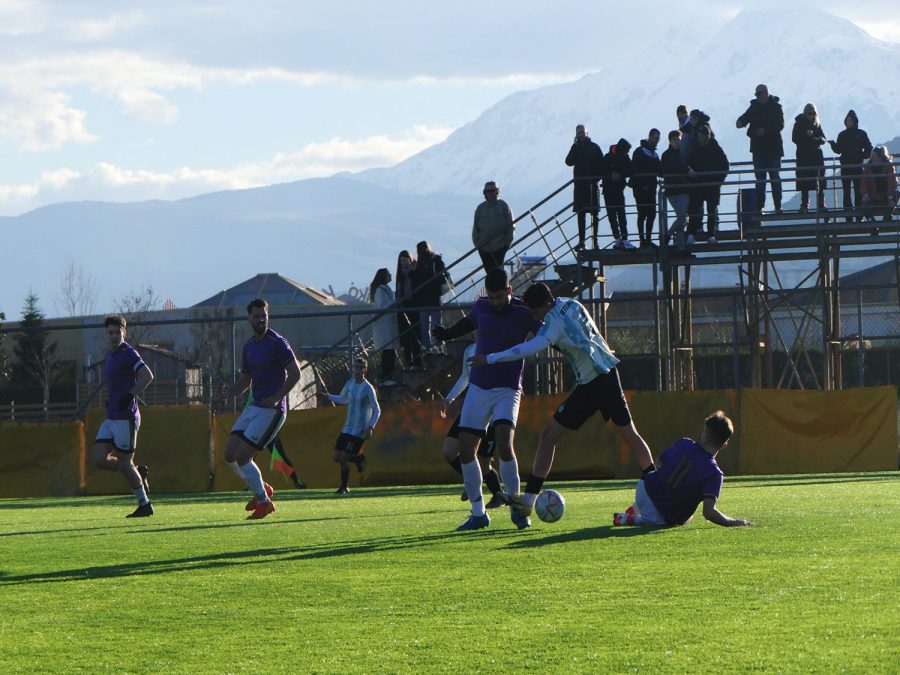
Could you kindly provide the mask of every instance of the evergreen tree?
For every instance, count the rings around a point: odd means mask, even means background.
[[[15,334],[13,352],[15,359],[12,370],[13,381],[20,384],[36,384],[42,387],[44,404],[49,403],[49,387],[55,379],[61,362],[56,356],[57,345],[55,341],[51,341],[48,331],[39,329],[44,325],[45,316],[38,306],[38,297],[32,293],[28,294],[22,312],[21,327],[33,330]]]

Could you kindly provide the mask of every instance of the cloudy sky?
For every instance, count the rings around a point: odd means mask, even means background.
[[[220,189],[250,187],[393,164],[446,137],[510,92],[573,79],[601,68],[612,56],[635,49],[679,23],[696,30],[713,29],[746,5],[759,6],[761,2],[659,2],[615,3],[534,0],[426,3],[398,0],[376,3],[363,0],[306,1],[158,0],[151,2],[0,0],[0,179],[0,215],[16,215],[50,202],[91,199],[127,201],[155,198],[172,199]],[[900,43],[900,16],[893,0],[850,3],[823,0],[816,5],[857,23],[878,38]]]

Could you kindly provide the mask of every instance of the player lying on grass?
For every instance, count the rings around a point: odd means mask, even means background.
[[[496,448],[495,432],[496,428],[492,421],[487,430],[485,438],[480,440],[476,453],[485,482],[492,494],[492,498],[485,506],[486,510],[506,505],[501,496],[502,491],[499,474],[491,465]],[[440,412],[441,418],[446,419],[451,405],[468,386],[470,374],[469,360],[475,353],[475,342],[464,350],[461,374],[442,402]],[[461,446],[459,439],[460,432],[459,427],[461,415],[457,415],[444,440],[442,450],[444,458],[455,472],[463,475],[460,456]],[[463,502],[468,500],[468,491],[464,487],[461,498]]]
[[[523,300],[536,320],[542,323],[534,338],[497,353],[479,353],[471,359],[472,367],[520,360],[555,345],[562,352],[574,371],[577,385],[565,402],[558,408],[541,433],[531,473],[526,480],[525,492],[522,496],[509,491],[507,498],[514,512],[529,515],[539,492],[552,467],[556,445],[571,432],[576,431],[599,410],[605,420],[611,420],[638,461],[640,468],[646,473],[654,468],[651,451],[636,429],[623,393],[616,366],[620,362],[613,354],[584,306],[575,299],[554,297],[548,286],[536,282],[525,291]]]
[[[613,525],[671,526],[684,524],[690,521],[699,504],[703,502],[703,516],[711,522],[723,526],[745,526],[753,524],[746,520],[731,518],[717,509],[716,505],[719,498],[724,476],[715,459],[718,452],[725,447],[733,432],[733,422],[720,410],[706,418],[699,442],[683,437],[661,455],[659,468],[637,482],[634,504],[623,513],[614,513]]]

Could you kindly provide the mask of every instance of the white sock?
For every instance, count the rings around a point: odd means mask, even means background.
[[[243,478],[243,474],[241,470],[240,465],[235,461],[230,461],[232,462],[227,462],[228,466],[233,470],[235,474],[242,478]]]
[[[254,462],[251,460],[242,466],[239,466],[240,474],[247,483],[250,488],[251,492],[257,496],[260,502],[264,502],[269,501],[265,491],[263,479],[260,470]]]
[[[528,505],[533,507],[538,495],[536,494],[526,492],[522,497],[522,500]]]
[[[482,481],[483,479],[481,469],[476,458],[470,462],[461,465],[464,485],[471,505],[472,515],[477,516],[482,516],[486,513],[482,490]]]
[[[136,499],[139,506],[147,505],[150,502],[142,485],[140,487],[132,489],[132,491]]]
[[[521,483],[518,471],[517,461],[514,455],[512,460],[508,461],[500,460],[499,465],[499,472],[503,483],[508,493],[513,494],[519,494],[521,489]]]

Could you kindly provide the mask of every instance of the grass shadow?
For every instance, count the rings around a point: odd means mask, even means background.
[[[539,537],[533,537],[512,542],[506,546],[510,549],[520,549],[529,548],[580,541],[613,538],[625,538],[650,535],[671,529],[666,527],[615,527],[607,525],[568,531]]]

